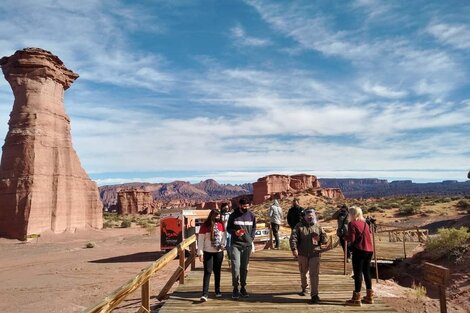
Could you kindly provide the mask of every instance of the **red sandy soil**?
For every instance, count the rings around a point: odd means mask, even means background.
[[[79,312],[101,300],[107,295],[134,277],[143,269],[161,256],[160,250],[159,235],[148,235],[145,230],[138,228],[123,228],[121,229],[106,229],[99,231],[93,230],[78,232],[74,234],[44,235],[27,243],[22,243],[16,240],[0,239],[0,312],[6,313],[29,312]],[[173,262],[159,272],[156,277],[150,280],[151,295],[155,295],[177,267],[177,260]],[[140,298],[140,288],[121,304],[122,309],[115,312],[135,312]],[[97,245],[93,248],[85,248],[86,244],[91,241]],[[152,303],[158,303],[157,299],[152,299]]]

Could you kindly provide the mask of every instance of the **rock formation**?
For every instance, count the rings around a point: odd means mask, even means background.
[[[152,195],[147,191],[136,189],[129,189],[127,190],[119,190],[118,195],[117,210],[119,214],[153,214],[158,210],[156,210]]]
[[[5,140],[0,167],[0,236],[9,238],[24,239],[31,234],[37,234],[50,230],[56,233],[87,227],[102,228],[102,208],[96,184],[90,179],[82,167],[75,151],[72,146],[70,128],[70,120],[65,111],[63,102],[64,90],[68,89],[78,75],[67,69],[59,58],[47,51],[36,48],[27,48],[17,51],[13,56],[1,58],[0,62],[5,78],[11,86],[15,97],[9,123],[9,130]]]
[[[313,175],[301,174],[289,176],[289,175],[275,175],[270,175],[260,178],[257,182],[253,183],[253,204],[259,204],[267,200],[274,199],[278,199],[282,198],[288,194],[306,190],[308,190],[316,195],[325,197],[342,199],[344,197],[340,189],[334,188],[325,189],[320,187],[320,184],[316,176]]]

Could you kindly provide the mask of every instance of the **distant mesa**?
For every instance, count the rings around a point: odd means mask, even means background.
[[[89,227],[102,228],[102,205],[100,201],[97,187],[81,166],[79,159],[72,145],[70,126],[70,119],[65,112],[63,100],[65,91],[79,76],[65,67],[61,60],[50,52],[39,48],[27,48],[15,52],[12,56],[0,58],[0,64],[5,78],[11,86],[15,98],[9,121],[9,130],[5,139],[0,167],[0,236],[24,240],[28,235],[51,231],[56,233]]]
[[[344,196],[339,188],[321,188],[320,183],[316,176],[304,174],[290,175],[292,176],[286,175],[272,174],[258,179],[257,182],[253,183],[253,204],[259,204],[272,199],[281,199],[296,192],[308,191],[317,196],[321,196],[336,199],[344,199]]]
[[[157,212],[157,207],[154,202],[151,193],[147,191],[134,188],[129,189],[125,189],[118,192],[117,205],[117,212],[120,214],[153,214]]]

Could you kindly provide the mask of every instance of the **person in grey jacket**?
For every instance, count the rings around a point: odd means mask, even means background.
[[[326,233],[321,226],[317,223],[315,213],[313,209],[306,209],[303,220],[296,225],[293,230],[290,239],[290,244],[293,256],[297,258],[298,260],[301,279],[301,295],[305,295],[308,284],[307,281],[307,273],[309,272],[311,288],[311,304],[317,304],[320,300],[318,293],[320,261],[320,255],[321,245],[327,244],[328,240]]]
[[[275,241],[275,245],[274,249],[279,249],[280,244],[279,237],[279,232],[280,226],[282,223],[283,217],[283,213],[282,208],[281,208],[277,199],[275,199],[269,210],[269,214],[271,226],[271,228]]]

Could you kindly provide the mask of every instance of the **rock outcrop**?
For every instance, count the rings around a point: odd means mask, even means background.
[[[98,188],[82,168],[78,157],[72,146],[70,127],[70,120],[65,111],[63,102],[64,91],[70,87],[78,75],[66,68],[58,57],[44,50],[33,47],[17,51],[13,56],[1,58],[0,62],[5,78],[11,86],[15,98],[9,122],[9,130],[5,140],[0,167],[0,236],[9,238],[24,239],[31,234],[38,234],[49,230],[56,233],[88,227],[102,228],[102,205],[99,199]]]
[[[470,195],[470,181],[461,182],[455,181],[449,181],[426,183],[415,183],[410,180],[388,182],[387,180],[379,179],[360,179],[348,178],[340,179],[330,178],[320,179],[320,182],[323,187],[340,188],[344,195],[349,198],[372,198],[381,197],[404,196],[457,196]]]
[[[130,189],[126,190],[120,190],[118,193],[117,210],[119,214],[152,214],[157,212],[155,204],[152,196],[150,192],[142,190],[136,189]]]
[[[275,174],[263,177],[257,180],[257,182],[253,183],[253,204],[259,204],[271,199],[280,199],[290,194],[302,191],[308,191],[316,195],[331,198],[341,199],[344,198],[340,189],[335,188],[325,189],[320,187],[320,183],[315,175],[299,174],[290,176],[288,175],[279,175]]]
[[[99,186],[100,193],[105,209],[111,211],[116,208],[117,200],[117,195],[119,191],[131,188],[135,188],[150,192],[153,198],[156,207],[167,208],[171,207],[206,206],[203,203],[212,201],[225,202],[234,197],[241,195],[252,194],[252,184],[235,185],[225,184],[218,184],[214,179],[209,179],[196,184],[192,184],[188,182],[176,181],[168,183],[128,183],[119,185]]]

